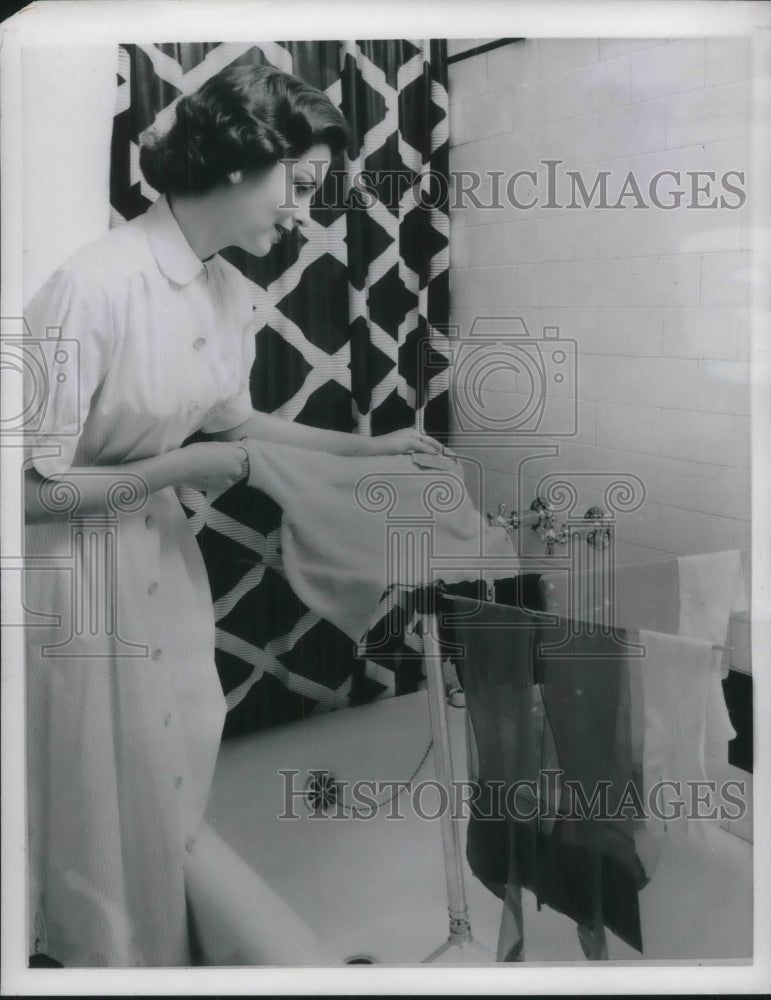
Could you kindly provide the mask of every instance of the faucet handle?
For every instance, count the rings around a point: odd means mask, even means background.
[[[587,543],[594,549],[606,549],[610,543],[611,532],[608,526],[608,519],[603,509],[597,506],[593,506],[587,510],[584,516],[585,520],[592,521],[595,525],[594,530],[587,532]]]
[[[506,504],[502,503],[498,503],[497,512],[493,513],[489,511],[486,512],[486,519],[489,526],[499,526],[506,527]]]

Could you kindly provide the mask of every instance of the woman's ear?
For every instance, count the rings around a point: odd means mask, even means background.
[[[242,183],[243,179],[243,174],[241,170],[237,170],[228,174],[228,178],[231,184],[238,184]]]

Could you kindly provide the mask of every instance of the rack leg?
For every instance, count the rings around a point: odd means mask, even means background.
[[[488,950],[473,942],[465,894],[458,823],[453,807],[453,777],[443,672],[436,628],[436,615],[429,615],[422,619],[420,629],[422,634],[436,774],[437,780],[447,792],[447,808],[441,812],[440,821],[449,913],[449,936],[447,941],[422,961],[431,962],[451,948],[471,947],[487,954]]]

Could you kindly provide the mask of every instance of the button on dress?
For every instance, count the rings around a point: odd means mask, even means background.
[[[174,966],[190,964],[183,863],[203,817],[225,717],[225,703],[215,666],[212,599],[203,559],[173,487],[146,494],[138,477],[123,475],[110,492],[111,510],[103,515],[77,516],[25,527],[25,566],[30,954],[39,949],[67,966]],[[73,468],[98,476],[100,466],[121,465],[176,449],[195,431],[215,432],[240,425],[252,412],[248,381],[254,358],[254,325],[248,286],[238,271],[217,255],[203,264],[189,246],[163,196],[147,212],[73,255],[45,284],[26,309],[31,351],[37,350],[37,388],[47,385],[40,408],[31,407],[29,460],[46,478]],[[73,494],[63,486],[46,501],[71,511]]]

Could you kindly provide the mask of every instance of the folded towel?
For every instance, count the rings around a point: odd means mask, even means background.
[[[447,582],[480,578],[487,556],[507,557],[502,575],[517,571],[518,561],[503,529],[488,526],[466,492],[460,462],[450,461],[448,469],[424,468],[410,455],[347,457],[248,439],[242,442],[250,457],[249,485],[264,491],[282,508],[281,554],[288,581],[303,602],[359,643],[373,623],[381,596],[391,585],[418,586],[442,578]]]
[[[703,836],[706,831],[706,820],[688,816],[691,809],[691,792],[686,782],[705,781],[707,777],[704,763],[705,739],[710,689],[719,671],[720,651],[713,650],[711,641],[640,630],[639,640],[646,648],[645,658],[641,662],[645,728],[643,758],[643,780],[646,808],[652,797],[661,812],[673,818],[651,816],[646,827],[653,835],[660,836],[666,830],[675,842],[683,842],[687,836]],[[653,795],[658,782],[675,782],[677,787],[664,785]],[[703,805],[699,811],[708,811]]]

